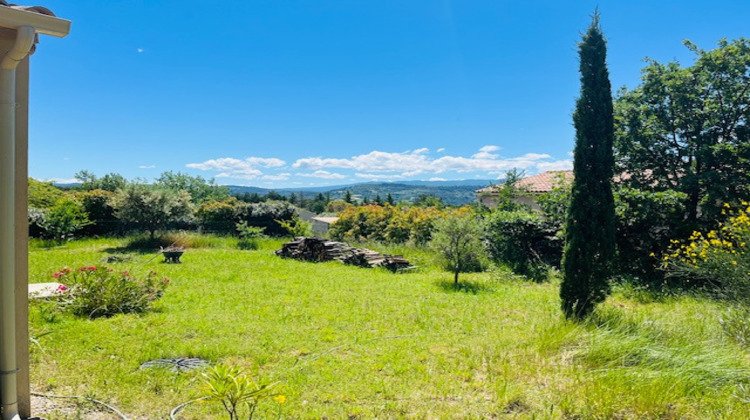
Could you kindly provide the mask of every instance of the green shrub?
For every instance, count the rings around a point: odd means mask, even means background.
[[[222,201],[217,201],[213,200],[202,203],[195,212],[195,216],[199,221],[201,226],[205,231],[223,233],[233,233],[241,212],[245,205],[233,197]]]
[[[229,420],[252,419],[263,402],[275,400],[277,405],[276,414],[280,418],[280,406],[285,400],[285,396],[277,392],[278,382],[272,382],[256,381],[237,367],[219,364],[211,369],[204,375],[203,392],[202,398],[206,401],[220,403],[227,413]]]
[[[61,308],[78,316],[85,316],[91,318],[112,316],[121,313],[139,313],[147,311],[153,302],[162,296],[169,282],[169,278],[159,276],[157,272],[151,271],[144,277],[138,278],[126,271],[117,271],[104,266],[84,266],[74,270],[66,267],[53,275],[61,285],[58,290],[62,295]]]
[[[258,249],[259,245],[258,241],[265,236],[262,228],[250,226],[245,221],[236,224],[236,229],[239,233],[238,248],[244,250],[253,250]]]
[[[685,203],[687,196],[683,193],[674,191],[652,192],[630,188],[620,188],[615,192],[616,208],[616,219],[617,267],[620,273],[638,276],[640,280],[650,283],[654,283],[663,279],[663,273],[658,269],[659,261],[656,257],[667,251],[670,245],[670,240],[686,236],[682,226],[685,213]]]
[[[54,240],[59,242],[70,238],[90,223],[84,210],[80,203],[68,198],[62,198],[55,203],[51,208],[43,210],[30,208],[29,212],[30,234],[39,236],[44,239]]]
[[[63,197],[64,192],[50,183],[39,181],[29,177],[28,182],[28,205],[31,207],[43,209],[52,207],[55,203]]]
[[[275,220],[286,232],[288,236],[297,237],[308,236],[312,235],[312,224],[301,219],[295,214],[291,220]]]
[[[664,256],[662,267],[669,275],[690,282],[711,286],[711,290],[724,299],[750,307],[750,204],[744,202],[742,207],[732,208],[727,204],[723,212],[731,217],[721,227],[705,232],[695,231],[686,242],[675,241],[670,253]]]
[[[191,198],[187,192],[183,191],[175,192],[171,190],[159,189],[144,184],[132,184],[124,189],[118,190],[112,201],[117,218],[125,222],[134,224],[137,228],[147,230],[153,239],[157,230],[166,228],[168,224],[183,221],[192,215]]]
[[[339,215],[339,219],[331,226],[330,233],[331,237],[338,240],[357,241],[374,241],[392,243],[399,243],[412,242],[418,245],[424,245],[430,240],[435,222],[447,213],[434,207],[402,206],[393,206],[388,203],[382,206],[375,205],[346,208]]]
[[[454,285],[458,285],[459,273],[464,272],[480,271],[482,267],[482,258],[485,251],[481,241],[482,229],[478,220],[470,214],[451,214],[435,222],[435,230],[429,245],[442,256],[445,268],[454,274]]]
[[[83,208],[86,213],[88,218],[91,223],[82,231],[86,235],[102,235],[115,233],[121,231],[122,225],[115,215],[115,211],[111,203],[114,193],[109,191],[97,189],[76,194],[77,198],[82,204]]]
[[[559,266],[562,250],[562,243],[557,234],[557,227],[553,224],[546,221],[537,213],[524,211],[494,211],[487,217],[486,228],[486,238],[490,258],[495,262],[506,265],[517,274],[525,276],[536,281],[546,280],[550,266]]]
[[[248,225],[262,228],[264,233],[271,236],[282,236],[287,235],[287,230],[278,222],[281,221],[289,222],[296,217],[296,208],[287,202],[277,201],[266,201],[268,202],[254,203],[245,205],[240,209],[238,221],[245,221]]]

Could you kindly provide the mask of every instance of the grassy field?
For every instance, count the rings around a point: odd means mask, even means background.
[[[131,261],[110,265],[138,273],[153,269],[171,278],[170,288],[152,313],[91,320],[53,314],[35,305],[30,310],[32,329],[40,344],[32,350],[32,390],[59,395],[85,395],[106,401],[134,418],[167,419],[170,408],[199,396],[200,372],[178,374],[158,369],[139,370],[140,363],[157,358],[189,356],[238,365],[262,377],[280,381],[286,400],[282,407],[283,418],[426,418],[430,419],[515,418],[750,418],[750,360],[748,351],[725,336],[718,321],[723,307],[700,297],[680,296],[655,299],[625,289],[615,293],[586,324],[567,323],[561,316],[556,283],[534,284],[491,272],[461,275],[465,288],[451,288],[452,275],[435,267],[430,253],[407,248],[397,250],[421,267],[417,271],[401,274],[350,267],[335,263],[314,264],[282,259],[271,254],[282,242],[267,240],[258,251],[235,250],[231,239],[206,239],[202,248],[189,249],[180,265],[162,264],[155,254],[133,252]],[[59,268],[99,263],[103,257],[125,251],[123,238],[76,241],[57,248],[31,248],[30,261],[31,282],[47,282]],[[192,404],[179,414],[182,419],[222,419],[221,408],[207,404]],[[276,418],[275,408],[269,405],[260,418]],[[49,419],[76,417],[51,413]]]

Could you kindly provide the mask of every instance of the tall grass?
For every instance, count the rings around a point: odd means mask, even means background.
[[[723,308],[714,301],[679,295],[645,303],[617,292],[585,323],[570,323],[561,316],[556,282],[536,284],[491,272],[465,274],[461,281],[473,286],[472,291],[441,287],[452,276],[433,265],[429,250],[368,244],[380,252],[401,254],[421,267],[417,271],[400,274],[348,266],[334,262],[314,264],[274,257],[283,240],[261,239],[258,251],[242,251],[218,238],[215,247],[191,248],[182,258],[183,264],[162,264],[148,254],[133,253],[133,261],[112,264],[119,268],[159,271],[173,280],[165,296],[155,304],[155,312],[90,321],[32,309],[32,327],[50,333],[40,337],[32,353],[32,388],[60,394],[87,394],[112,403],[136,418],[163,418],[170,408],[197,395],[201,372],[177,374],[162,370],[140,370],[140,363],[156,358],[188,356],[241,366],[254,375],[281,381],[286,400],[282,412],[285,418],[725,418],[748,418],[750,363],[747,350],[726,336],[718,320]],[[75,266],[92,263],[129,243],[130,239],[102,239],[31,251],[32,281],[42,281],[63,265]],[[184,419],[221,419],[221,408],[196,403],[181,413]]]

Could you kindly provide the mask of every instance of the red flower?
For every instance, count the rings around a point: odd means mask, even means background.
[[[58,293],[62,293],[66,291],[67,290],[67,286],[65,284],[61,284],[57,287],[56,292]]]
[[[61,277],[61,273],[57,272],[58,273],[54,273],[53,276],[56,280],[57,279]]]
[[[167,284],[171,281],[166,277],[165,277],[161,280],[166,284]]]

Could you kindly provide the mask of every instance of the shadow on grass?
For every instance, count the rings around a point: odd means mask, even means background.
[[[468,281],[460,281],[456,283],[452,281],[445,280],[441,280],[435,283],[441,289],[446,292],[454,292],[476,294],[486,292],[492,292],[493,290],[489,285],[481,283]]]
[[[160,248],[172,245],[173,241],[169,238],[156,237],[152,238],[146,236],[142,237],[135,237],[122,247],[112,247],[104,249],[104,252],[111,254],[137,253],[142,254],[153,254],[158,253]]]

